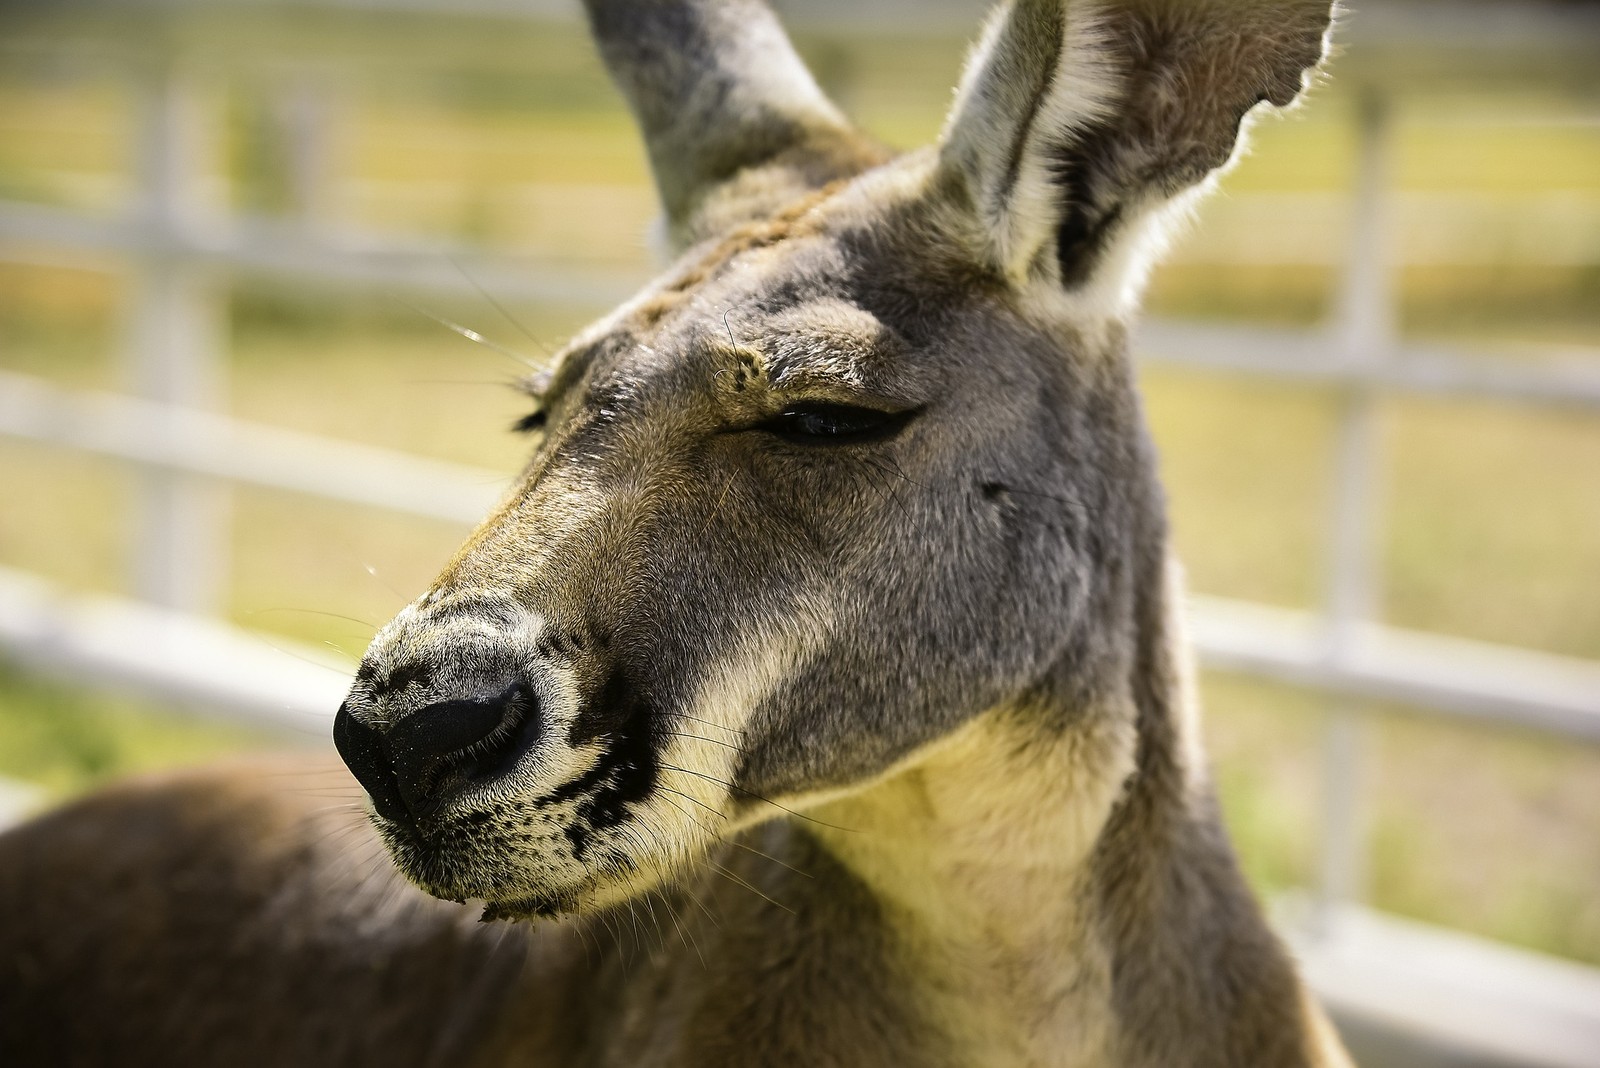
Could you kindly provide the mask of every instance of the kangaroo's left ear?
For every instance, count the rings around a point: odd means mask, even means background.
[[[940,147],[940,168],[971,214],[983,257],[1018,284],[1042,282],[1072,291],[1091,287],[1119,307],[1135,296],[1146,257],[1140,252],[1168,205],[1232,160],[1246,115],[1262,101],[1282,107],[1294,102],[1324,52],[1334,0],[1017,0],[998,11],[970,60]]]

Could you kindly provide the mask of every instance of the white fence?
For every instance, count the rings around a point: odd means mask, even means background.
[[[135,212],[109,221],[16,202],[0,202],[0,261],[55,262],[81,256],[121,258],[137,283],[129,340],[138,396],[70,392],[38,379],[0,372],[0,435],[128,461],[142,479],[136,602],[67,596],[38,577],[0,569],[0,652],[81,680],[112,680],[218,710],[298,727],[330,720],[351,667],[313,654],[309,663],[275,652],[253,636],[205,615],[223,563],[215,498],[217,484],[246,483],[429,517],[472,522],[487,511],[497,491],[495,474],[244,422],[208,410],[217,400],[219,278],[271,275],[302,286],[331,280],[397,290],[443,291],[465,287],[464,272],[497,293],[605,304],[627,288],[608,274],[514,266],[463,247],[360,244],[309,225],[243,222],[226,229],[194,214],[195,102],[179,70],[156,63],[137,78],[141,199]],[[1314,980],[1375,1057],[1394,1063],[1600,1065],[1600,980],[1590,971],[1375,917],[1360,909],[1364,864],[1361,700],[1393,700],[1434,714],[1524,726],[1591,743],[1600,742],[1600,664],[1402,630],[1374,622],[1377,445],[1373,406],[1386,393],[1468,394],[1600,411],[1600,351],[1559,367],[1401,343],[1394,324],[1387,108],[1375,94],[1360,114],[1360,168],[1348,215],[1348,245],[1336,317],[1324,330],[1295,332],[1151,322],[1136,346],[1147,361],[1324,384],[1340,402],[1333,537],[1324,610],[1314,614],[1196,597],[1191,624],[1204,663],[1321,690],[1330,696],[1322,873],[1312,920],[1293,928]],[[297,141],[306,155],[292,172],[315,170],[320,138],[313,113]],[[1582,260],[1588,248],[1578,237],[1551,249],[1557,259]]]

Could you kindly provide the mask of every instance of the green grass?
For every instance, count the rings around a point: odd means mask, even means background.
[[[43,788],[49,798],[61,799],[87,790],[114,778],[210,760],[227,755],[305,744],[304,740],[230,725],[196,715],[184,715],[148,702],[47,681],[0,660],[0,777],[24,780]]]
[[[471,38],[402,42],[423,23],[387,24],[369,39],[333,18],[307,47],[321,55],[359,55],[334,122],[337,217],[375,230],[477,239],[518,255],[607,265],[642,277],[650,265],[641,234],[655,211],[643,151],[590,53],[575,31],[518,31],[485,20]],[[1482,402],[1395,400],[1381,405],[1381,604],[1392,623],[1600,658],[1600,420],[1591,414]],[[1600,964],[1600,751],[1574,742],[1461,727],[1383,708],[1370,722],[1370,897],[1379,907]],[[505,385],[520,367],[445,331],[399,299],[339,292],[315,295],[241,286],[230,307],[226,404],[244,417],[511,472],[526,446],[504,431],[526,403]],[[1294,385],[1148,369],[1142,380],[1170,494],[1176,544],[1197,591],[1311,608],[1323,600],[1336,400]],[[253,627],[357,654],[370,635],[448,559],[466,528],[241,487],[231,494],[229,617]],[[1206,675],[1207,731],[1224,808],[1252,881],[1269,892],[1315,879],[1324,699],[1244,679]],[[0,669],[0,774],[34,780],[61,797],[121,774],[282,741]],[[127,470],[114,464],[0,440],[0,481],[14,505],[0,510],[0,566],[29,568],[80,589],[125,591],[134,500]],[[106,79],[32,77],[0,56],[0,195],[104,210],[128,187],[130,107]],[[1600,267],[1501,265],[1400,271],[1402,328],[1411,336],[1475,343],[1499,339],[1600,345]],[[1590,127],[1491,118],[1464,128],[1431,101],[1400,114],[1394,166],[1402,188],[1487,191],[1600,190],[1600,145]],[[0,366],[77,386],[120,388],[121,286],[109,271],[0,265]],[[829,89],[891,145],[918,145],[937,132],[962,43],[934,38],[852,45],[820,39],[800,42]],[[1291,325],[1313,325],[1329,315],[1335,270],[1187,264],[1158,271],[1147,303],[1156,314]],[[1353,160],[1349,103],[1337,81],[1294,118],[1259,125],[1253,155],[1226,183],[1235,192],[1343,190]],[[285,199],[255,83],[218,67],[220,134],[211,162],[234,206],[270,211]],[[509,309],[536,342],[478,300],[421,302],[537,359],[599,310],[518,303]],[[271,49],[288,31],[266,23],[238,54]],[[1570,117],[1568,100],[1516,102]]]
[[[1388,462],[1384,582],[1386,614],[1396,623],[1600,659],[1600,421],[1595,416],[1512,405],[1413,400],[1385,406],[1383,443]]]
[[[1363,753],[1369,898],[1382,908],[1407,916],[1478,932],[1550,953],[1600,964],[1600,751],[1546,736],[1444,723],[1390,707],[1366,709]],[[1206,732],[1218,789],[1232,835],[1253,883],[1269,893],[1307,885],[1317,878],[1323,771],[1318,745],[1330,704],[1312,694],[1213,672],[1204,678]]]

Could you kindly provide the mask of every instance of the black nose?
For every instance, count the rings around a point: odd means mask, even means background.
[[[415,825],[417,819],[435,811],[446,798],[472,782],[490,778],[508,769],[536,740],[538,729],[537,700],[525,683],[518,682],[493,698],[435,703],[401,717],[384,732],[362,723],[342,705],[335,719],[333,738],[341,757],[371,797],[379,814],[394,821]]]

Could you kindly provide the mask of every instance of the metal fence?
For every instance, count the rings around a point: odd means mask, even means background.
[[[469,246],[362,244],[309,223],[241,221],[225,228],[193,211],[200,118],[180,66],[142,63],[132,78],[139,151],[139,200],[124,217],[107,219],[0,200],[0,260],[27,263],[110,257],[124,263],[135,284],[128,338],[135,395],[73,392],[32,377],[0,372],[0,435],[128,461],[140,481],[136,601],[69,596],[38,577],[0,569],[0,652],[84,680],[114,680],[230,714],[297,726],[331,719],[351,667],[316,654],[290,659],[208,613],[226,567],[219,486],[240,482],[427,517],[474,522],[499,492],[497,474],[232,419],[216,411],[221,350],[219,279],[268,276],[302,286],[328,281],[432,292],[464,289],[464,273],[499,294],[604,304],[624,295],[629,283],[606,272],[510,264]],[[1396,701],[1438,716],[1509,724],[1600,743],[1600,664],[1394,628],[1375,621],[1378,445],[1374,411],[1381,398],[1398,393],[1470,395],[1600,411],[1600,351],[1561,368],[1404,343],[1396,331],[1389,183],[1390,100],[1375,90],[1359,111],[1359,164],[1336,316],[1322,330],[1289,332],[1156,321],[1143,326],[1135,348],[1149,362],[1315,383],[1336,392],[1339,405],[1332,540],[1323,608],[1313,613],[1195,597],[1190,622],[1203,664],[1317,689],[1329,695],[1321,875],[1311,921],[1293,928],[1313,979],[1373,1055],[1397,1063],[1600,1064],[1600,980],[1595,973],[1377,917],[1359,908],[1364,880],[1363,701]],[[294,109],[295,174],[310,212],[327,136],[314,107]]]

